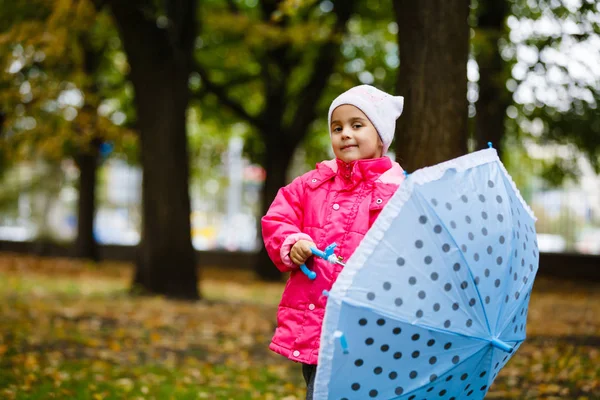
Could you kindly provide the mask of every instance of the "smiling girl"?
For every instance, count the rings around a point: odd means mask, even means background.
[[[332,148],[336,158],[317,164],[316,169],[302,175],[280,190],[265,216],[261,219],[263,240],[270,257],[279,270],[291,273],[279,306],[276,330],[269,349],[301,364],[307,387],[307,400],[311,399],[317,363],[321,329],[325,310],[326,299],[322,294],[323,290],[330,290],[343,266],[311,257],[311,247],[324,248],[333,242],[337,243],[336,254],[345,259],[350,257],[389,199],[404,180],[403,171],[399,164],[385,156],[394,136],[396,120],[402,113],[403,97],[390,95],[372,86],[361,85],[344,92],[333,101],[330,107],[328,120]],[[298,267],[305,262],[318,276],[311,281]]]

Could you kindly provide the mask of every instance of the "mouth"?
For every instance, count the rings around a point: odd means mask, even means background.
[[[343,151],[346,150],[353,148],[358,147],[357,145],[345,145],[347,146],[343,146],[339,149]]]

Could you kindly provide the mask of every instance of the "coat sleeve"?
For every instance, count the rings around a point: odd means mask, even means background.
[[[279,270],[283,272],[290,271],[298,267],[290,260],[289,253],[295,243],[300,240],[305,240],[314,241],[311,237],[301,231],[303,218],[304,214],[303,209],[303,202],[304,188],[301,177],[295,179],[292,183],[280,189],[266,214],[261,220],[262,234],[264,243],[269,256]]]

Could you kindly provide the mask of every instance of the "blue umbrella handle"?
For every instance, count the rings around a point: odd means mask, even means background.
[[[328,261],[332,262],[332,254],[335,258],[334,250],[337,245],[336,243],[332,243],[323,251],[322,251],[315,247],[311,247],[310,249],[313,254],[319,257]],[[316,273],[308,269],[304,263],[299,267],[302,271],[310,280],[314,280],[316,277]]]
[[[302,271],[310,280],[314,280],[316,277],[316,273],[313,271],[308,269],[306,265],[304,264],[300,265],[300,267]]]
[[[333,243],[326,247],[327,248],[323,251],[322,251],[316,248],[310,248],[313,253],[313,254],[321,258],[329,261],[331,255],[334,255],[334,250],[337,245],[336,243]]]

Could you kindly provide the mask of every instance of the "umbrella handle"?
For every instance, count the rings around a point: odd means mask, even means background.
[[[334,250],[337,245],[336,243],[332,243],[323,251],[322,251],[315,247],[311,247],[310,249],[313,254],[321,258],[333,263],[340,263],[334,253]],[[316,273],[308,269],[305,264],[301,264],[300,268],[305,275],[311,280],[314,280],[316,277]]]
[[[303,264],[299,266],[301,270],[310,280],[314,280],[316,277],[316,273],[313,271],[309,270],[305,264]]]
[[[316,273],[313,271],[309,270],[305,264],[303,264],[299,266],[301,270],[310,280],[314,280],[316,277]],[[318,249],[315,247],[313,247],[311,245],[310,249],[313,254],[316,255],[321,256],[319,255],[324,252],[322,252]]]

